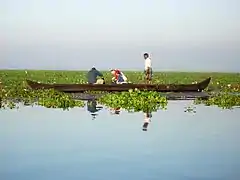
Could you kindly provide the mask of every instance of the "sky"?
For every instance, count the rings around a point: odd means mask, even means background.
[[[240,0],[234,0],[123,0],[119,1],[109,0],[21,0],[0,0],[0,69],[48,69],[87,70],[94,66],[101,70],[113,68],[119,68],[123,70],[143,70],[144,64],[143,53],[150,53],[152,60],[153,70],[160,71],[213,71],[240,72]]]

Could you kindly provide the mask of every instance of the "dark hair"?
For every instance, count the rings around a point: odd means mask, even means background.
[[[94,67],[92,67],[92,70],[96,70],[96,68]]]
[[[144,56],[149,56],[149,54],[148,53],[144,53]]]

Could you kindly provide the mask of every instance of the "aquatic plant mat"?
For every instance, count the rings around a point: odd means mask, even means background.
[[[210,97],[209,93],[205,92],[188,92],[176,93],[172,92],[170,93],[158,93],[162,96],[166,97],[168,101],[169,100],[193,100],[198,98],[202,99],[206,99]],[[99,94],[89,93],[70,93],[70,94],[73,99],[80,100],[97,100],[107,94],[115,94],[113,93],[103,93]]]
[[[0,109],[4,109],[6,107],[15,108],[15,102],[21,102],[25,105],[40,105],[49,108],[61,108],[65,110],[75,107],[84,107],[86,103],[82,100],[96,100],[98,104],[104,105],[111,108],[122,108],[131,111],[154,111],[167,108],[168,100],[194,100],[194,104],[204,104],[208,106],[212,105],[228,109],[240,107],[240,73],[218,73],[172,72],[154,72],[153,84],[195,84],[200,82],[204,79],[211,77],[211,81],[208,87],[202,92],[187,92],[177,93],[172,92],[164,93],[153,91],[141,91],[134,89],[125,92],[113,93],[88,91],[84,93],[79,93],[69,94],[53,90],[54,89],[44,90],[34,90],[30,88],[26,82],[26,78],[40,83],[67,84],[86,84],[86,71],[57,71],[35,70],[0,70]],[[136,84],[140,83],[144,83],[144,74],[141,72],[126,72],[125,74],[131,82]],[[103,72],[107,84],[111,83],[111,74],[108,72]]]

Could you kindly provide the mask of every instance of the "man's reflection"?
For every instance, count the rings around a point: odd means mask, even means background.
[[[91,113],[92,117],[92,121],[93,120],[96,118],[97,114],[96,112],[100,111],[103,107],[97,107],[97,101],[95,100],[88,100],[87,103],[87,110]]]
[[[147,131],[148,126],[151,121],[152,115],[153,114],[149,111],[148,111],[144,113],[144,123],[142,129],[143,131]]]

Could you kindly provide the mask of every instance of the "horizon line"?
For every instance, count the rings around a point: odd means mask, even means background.
[[[89,70],[85,69],[77,69],[79,70],[73,69],[29,69],[15,68],[1,69],[0,67],[0,71],[32,71],[73,71],[86,72],[90,70],[91,68]],[[152,72],[161,72],[182,73],[235,73],[239,74],[240,72],[238,71],[203,71],[194,71],[184,70],[186,71],[178,70],[173,70],[167,69],[169,70],[156,70]],[[135,69],[121,69],[121,71],[130,72],[143,72],[143,70]],[[101,70],[97,69],[100,71],[106,72],[111,71],[108,69],[103,69]]]

